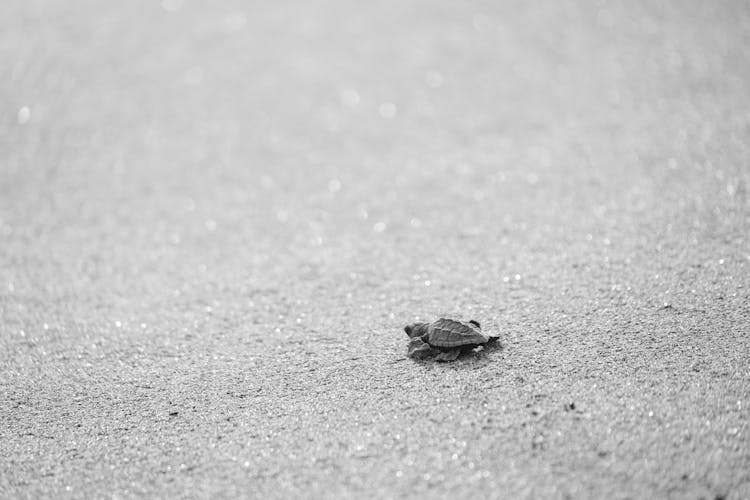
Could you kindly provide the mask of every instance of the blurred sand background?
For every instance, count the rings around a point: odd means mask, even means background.
[[[740,1],[371,2],[32,1],[3,1],[0,30],[0,498],[444,497],[473,498],[750,498],[750,200],[750,5]],[[504,349],[445,365],[406,361],[404,324],[444,315],[475,320],[503,338]]]

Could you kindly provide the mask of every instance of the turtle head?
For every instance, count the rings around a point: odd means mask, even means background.
[[[415,323],[406,326],[404,329],[408,337],[413,338],[421,337],[428,332],[427,331],[428,323]]]

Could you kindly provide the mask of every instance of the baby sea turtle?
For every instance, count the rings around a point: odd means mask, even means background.
[[[414,323],[403,328],[410,339],[408,346],[408,356],[417,359],[423,359],[433,357],[440,361],[454,361],[463,352],[482,346],[495,343],[499,337],[488,335],[482,332],[480,324],[476,321],[463,322],[450,319],[441,318],[431,323]]]

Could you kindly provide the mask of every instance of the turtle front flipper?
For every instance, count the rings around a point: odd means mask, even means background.
[[[461,348],[456,348],[440,352],[435,358],[435,361],[442,361],[451,362],[456,360],[462,352]]]
[[[408,348],[407,356],[411,358],[418,359],[425,359],[431,357],[435,355],[435,350],[428,344],[421,339],[422,338],[416,337],[418,338],[413,338],[409,341]]]
[[[476,327],[476,328],[481,330],[481,326],[479,322],[475,320],[471,320],[468,322]]]

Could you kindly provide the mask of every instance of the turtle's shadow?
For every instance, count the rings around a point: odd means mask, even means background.
[[[490,345],[486,345],[479,351],[470,350],[463,352],[454,360],[441,360],[430,357],[422,359],[410,358],[407,355],[407,359],[417,364],[425,367],[430,366],[441,366],[450,367],[448,366],[460,367],[469,364],[475,365],[476,363],[486,364],[492,361],[493,354],[503,350],[504,346],[499,342]]]

